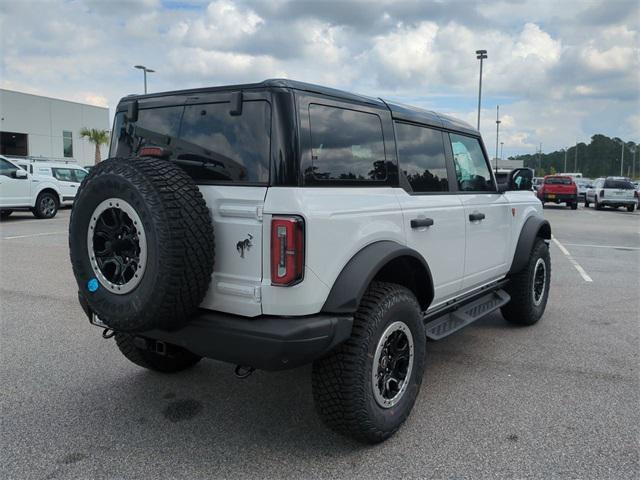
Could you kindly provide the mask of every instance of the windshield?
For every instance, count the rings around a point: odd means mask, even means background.
[[[623,189],[634,189],[633,185],[630,181],[622,180],[607,179],[604,183],[604,188]]]

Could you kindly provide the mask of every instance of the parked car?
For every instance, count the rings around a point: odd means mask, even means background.
[[[50,218],[54,217],[63,198],[58,182],[52,178],[38,178],[24,168],[20,167],[17,163],[3,156],[0,156],[0,218],[6,218],[11,215],[14,210],[29,210],[38,218]]]
[[[577,187],[572,178],[568,176],[558,175],[549,175],[544,177],[543,183],[539,187],[536,194],[542,203],[550,202],[558,204],[563,202],[573,210],[577,209],[578,204]]]
[[[81,305],[91,323],[105,330],[126,358],[144,368],[164,372],[184,371],[206,357],[237,364],[236,375],[246,377],[253,369],[278,370],[312,363],[312,392],[321,419],[336,431],[365,442],[380,442],[392,436],[407,418],[415,402],[424,375],[427,338],[438,340],[499,308],[507,322],[533,326],[544,313],[550,288],[549,225],[531,188],[531,169],[515,169],[501,187],[496,183],[480,133],[474,127],[448,116],[324,87],[287,80],[269,80],[261,83],[123,97],[116,109],[110,157],[94,167],[80,189],[70,220],[70,255]]]
[[[87,176],[88,172],[83,168],[77,165],[67,163],[47,162],[33,162],[32,165],[34,176],[37,178],[54,178],[58,183],[60,191],[62,195],[61,204],[68,206],[73,204],[79,187],[83,179]]]
[[[575,178],[574,181],[575,182],[578,189],[578,200],[584,202],[585,202],[586,196],[586,191],[588,187],[592,184],[592,180],[588,178]]]
[[[537,191],[542,183],[543,183],[544,179],[543,177],[534,177],[532,182],[533,184],[533,190],[537,192]]]
[[[599,210],[606,206],[615,208],[624,207],[630,212],[634,211],[638,202],[638,193],[634,186],[628,178],[622,177],[612,177],[600,178],[595,181],[592,188],[588,189],[586,194],[585,207],[593,203],[594,207]]]

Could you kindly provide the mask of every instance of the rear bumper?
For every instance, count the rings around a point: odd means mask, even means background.
[[[265,316],[249,318],[205,310],[200,310],[183,328],[174,331],[153,330],[134,335],[180,346],[200,356],[265,370],[279,370],[297,367],[311,362],[325,355],[351,335],[353,317],[348,315],[318,315],[299,317],[285,317]],[[92,315],[80,295],[81,305],[92,321]]]
[[[565,203],[569,204],[570,203],[576,203],[578,200],[578,196],[575,194],[545,194],[539,197],[542,202],[546,202]],[[550,196],[553,195],[553,197]]]
[[[604,198],[598,200],[600,204],[610,206],[625,206],[636,205],[637,201],[634,197],[634,199],[610,199]]]

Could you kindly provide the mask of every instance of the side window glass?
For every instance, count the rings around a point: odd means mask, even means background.
[[[55,168],[52,169],[53,175],[56,179],[60,181],[73,182],[74,180],[73,174],[71,169]]]
[[[0,175],[9,176],[7,177],[12,177],[17,169],[14,165],[7,161],[3,159],[0,159]]]
[[[400,170],[406,177],[414,192],[435,192],[448,191],[449,189],[442,132],[429,128],[400,123],[396,123],[396,137],[400,166]]]
[[[322,105],[313,104],[309,106],[312,165],[304,171],[306,181],[320,180],[347,181],[386,181],[388,170],[385,154],[381,120],[376,114]]]
[[[73,171],[75,179],[76,182],[81,183],[83,179],[87,176],[87,173],[85,171],[77,169],[74,169]]]
[[[450,137],[458,186],[460,191],[495,191],[490,171],[485,159],[483,152],[478,139],[458,134],[450,133]]]

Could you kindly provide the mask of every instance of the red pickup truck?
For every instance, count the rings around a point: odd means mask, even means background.
[[[549,175],[544,177],[544,180],[538,189],[537,196],[543,204],[546,202],[552,202],[557,204],[564,203],[573,210],[577,210],[578,200],[578,191],[577,186],[571,177],[559,175]]]

